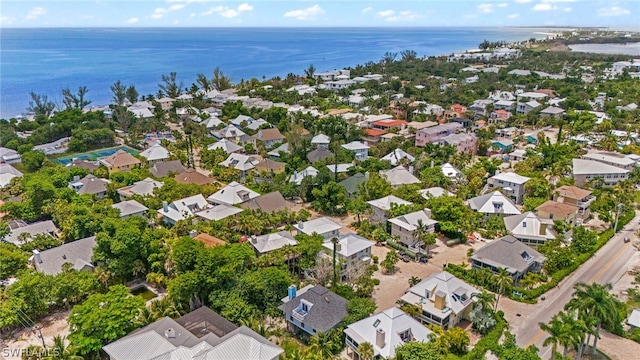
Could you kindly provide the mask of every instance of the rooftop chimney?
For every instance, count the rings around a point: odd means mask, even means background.
[[[251,241],[254,245],[255,244],[257,243],[257,237],[255,235],[251,235]]]
[[[191,238],[195,238],[198,234],[198,231],[194,229],[189,231],[189,235]]]
[[[167,201],[164,201],[162,202],[163,210],[165,213],[168,212],[168,205]]]
[[[442,310],[446,307],[445,294],[440,291],[439,291],[435,293],[434,307],[437,309]]]
[[[297,289],[295,285],[292,285],[288,287],[288,299],[291,300],[296,297],[297,293]]]
[[[73,180],[74,182],[78,182],[80,179],[81,178],[77,175],[75,175],[74,177],[73,175]]]
[[[376,330],[376,346],[381,349],[385,347],[386,343],[385,342],[385,332],[383,329],[379,328],[377,329]]]
[[[32,252],[34,257],[34,261],[38,263],[42,263],[41,257],[40,256],[40,252],[37,250],[35,248]]]
[[[301,229],[303,229],[303,223],[301,220],[298,224],[298,228]]]

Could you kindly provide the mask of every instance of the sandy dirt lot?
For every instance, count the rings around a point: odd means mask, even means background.
[[[35,345],[42,346],[42,341],[39,337],[38,332],[28,329],[14,334],[12,338],[3,339],[0,343],[0,359],[20,359],[20,356],[3,357],[3,355],[8,355],[6,349],[13,351],[26,348],[30,345]],[[45,340],[45,344],[49,347],[53,344],[53,337],[57,335],[66,336],[69,334],[69,326],[66,320],[69,314],[69,311],[56,313],[43,319],[38,325],[42,327],[41,331]]]

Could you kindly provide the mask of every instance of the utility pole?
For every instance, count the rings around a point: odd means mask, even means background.
[[[616,217],[614,229],[614,235],[617,232],[618,222],[621,209],[623,205],[621,204],[619,204],[615,207],[617,207]]]
[[[337,288],[337,276],[336,259],[337,251],[338,239],[339,238],[336,237],[332,238],[333,248],[333,286],[334,292]]]

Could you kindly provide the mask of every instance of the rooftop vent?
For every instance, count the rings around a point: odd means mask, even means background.
[[[176,338],[175,329],[171,328],[167,328],[169,329],[165,330],[165,337],[168,338]]]

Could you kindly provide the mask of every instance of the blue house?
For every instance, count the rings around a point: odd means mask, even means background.
[[[307,336],[315,336],[320,332],[325,333],[329,330],[338,326],[344,317],[348,315],[347,306],[347,300],[319,285],[309,285],[303,288],[298,291],[294,284],[288,288],[288,296],[282,300],[283,304],[278,308],[284,313],[289,331],[295,333],[302,332]]]
[[[499,151],[505,153],[503,152],[511,151],[512,148],[514,143],[512,140],[506,139],[498,139],[500,140],[496,140],[491,143],[491,147],[498,150]]]

